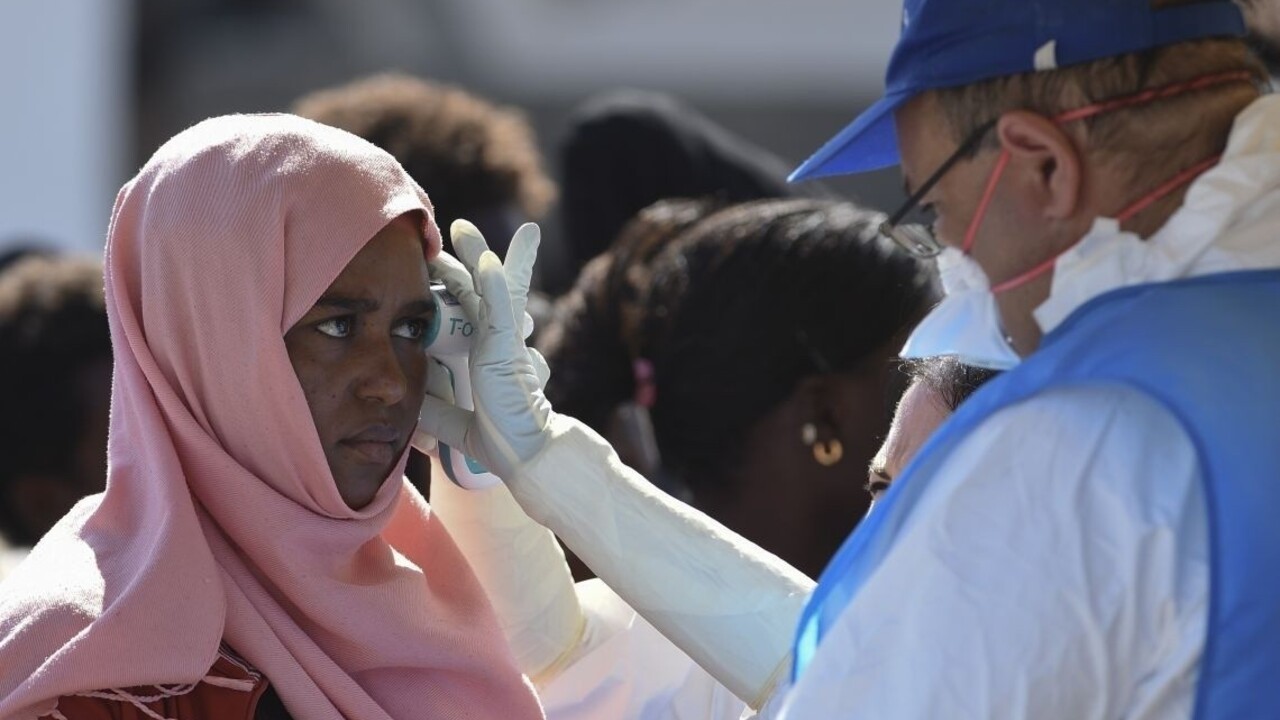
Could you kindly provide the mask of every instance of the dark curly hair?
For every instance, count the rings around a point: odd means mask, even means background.
[[[814,374],[858,371],[875,351],[891,341],[921,317],[937,296],[931,271],[878,235],[880,215],[848,202],[797,199],[754,201],[724,210],[696,225],[655,262],[638,352],[653,363],[656,400],[650,412],[664,468],[686,482],[697,494],[700,484],[725,482],[736,471],[735,460],[745,455],[741,447],[753,425],[792,393],[799,381]],[[887,418],[894,399],[887,387],[884,409]]]
[[[644,209],[624,227],[614,245],[585,265],[572,290],[556,301],[552,322],[540,337],[538,343],[553,371],[546,388],[547,397],[558,411],[571,415],[604,434],[612,410],[635,395],[635,384],[631,361],[638,356],[637,339],[645,316],[644,298],[649,286],[651,264],[680,234],[722,206],[712,199],[671,199],[658,202]]]
[[[292,108],[295,114],[351,132],[390,152],[431,197],[438,225],[444,230],[446,249],[450,248],[447,229],[455,218],[473,219],[482,212],[507,205],[517,205],[529,218],[540,219],[556,195],[555,185],[545,173],[531,128],[523,114],[515,108],[493,105],[463,90],[394,72],[358,80],[335,88],[317,91],[299,99]]]
[[[85,259],[36,256],[21,259],[0,273],[0,398],[0,458],[0,532],[19,546],[35,543],[42,531],[11,515],[11,503],[6,500],[12,479],[24,474],[64,476],[73,473],[74,454],[67,449],[84,433],[89,419],[83,393],[77,382],[81,370],[95,362],[111,360],[111,347],[105,306],[101,263]]]

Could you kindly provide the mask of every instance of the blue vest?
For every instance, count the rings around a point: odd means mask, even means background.
[[[1193,717],[1197,720],[1219,720],[1270,717],[1280,715],[1280,270],[1223,274],[1119,290],[1090,301],[1044,339],[1039,351],[974,394],[935,434],[832,560],[804,611],[797,634],[793,678],[802,673],[825,633],[884,556],[912,509],[947,456],[977,426],[1000,409],[1050,389],[1079,385],[1118,384],[1137,390],[1166,408],[1187,432],[1197,451],[1209,518],[1210,585],[1207,630]]]

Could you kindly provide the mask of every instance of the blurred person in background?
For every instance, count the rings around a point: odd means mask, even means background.
[[[725,204],[765,198],[790,197],[801,192],[786,183],[787,167],[779,158],[723,128],[673,96],[653,91],[615,90],[589,99],[571,114],[559,149],[561,239],[545,249],[539,271],[549,293],[558,294],[568,289],[586,263],[604,251],[617,239],[621,230],[641,209],[667,198],[709,198]]]
[[[651,429],[635,428],[637,399],[637,374],[651,373],[652,367],[637,366],[642,328],[648,311],[646,303],[652,276],[652,264],[691,227],[723,207],[722,203],[708,199],[667,199],[645,208],[623,227],[617,240],[607,250],[588,261],[569,292],[556,299],[552,323],[544,330],[537,343],[553,370],[545,391],[554,404],[595,429],[614,443],[624,461],[670,491],[676,489],[662,484],[660,464],[654,452]]]
[[[440,241],[426,194],[388,153],[350,134],[291,115],[251,115],[207,119],[174,137],[123,187],[115,203],[106,248],[105,297],[114,357],[107,491],[76,504],[0,587],[0,718],[329,718],[333,720],[439,717],[542,718],[539,702],[513,655],[477,580],[446,530],[401,473],[426,385],[425,335],[434,315],[426,261],[439,252]]]
[[[315,91],[296,100],[291,112],[357,135],[389,152],[422,187],[430,189],[439,226],[448,228],[455,219],[465,218],[485,232],[509,239],[523,222],[541,220],[556,197],[556,186],[545,171],[534,133],[523,113],[514,107],[496,105],[463,89],[399,73],[383,73],[338,86]],[[450,241],[446,236],[444,251],[452,252]]]
[[[96,260],[36,252],[17,260],[0,272],[0,422],[0,537],[15,549],[7,557],[17,559],[17,549],[31,548],[80,498],[102,491],[105,482],[108,414],[111,385],[111,349],[103,291],[102,264]],[[0,579],[6,574],[5,562],[0,561]]]
[[[31,256],[51,256],[56,254],[51,243],[38,240],[34,240],[24,237],[8,238],[0,246],[4,249],[0,251],[0,272],[18,261]]]

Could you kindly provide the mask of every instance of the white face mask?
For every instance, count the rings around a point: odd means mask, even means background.
[[[926,316],[910,335],[901,353],[901,357],[911,359],[938,356],[954,356],[962,363],[994,370],[1008,370],[1021,362],[1021,358],[1013,349],[1002,327],[999,311],[986,274],[974,259],[954,247],[946,247],[936,259],[938,271],[945,295],[944,300]]]

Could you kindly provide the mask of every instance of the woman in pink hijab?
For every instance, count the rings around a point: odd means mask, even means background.
[[[106,253],[106,292],[115,360],[106,493],[85,499],[52,530],[0,589],[0,718],[213,718],[384,719],[541,718],[538,700],[516,667],[480,587],[445,531],[401,474],[426,384],[423,333],[433,318],[425,264],[441,247],[427,197],[388,154],[351,135],[288,115],[216,117],[169,140],[120,192],[113,213]]]

